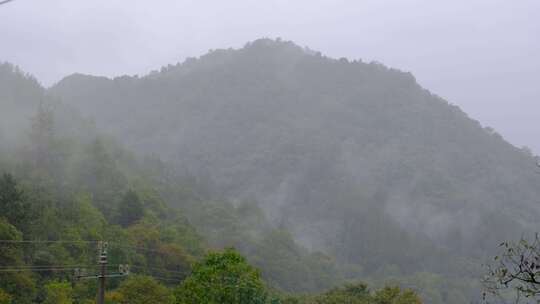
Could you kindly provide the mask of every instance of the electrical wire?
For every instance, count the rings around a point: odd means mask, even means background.
[[[33,268],[37,269],[44,268],[64,268],[68,267],[77,268],[85,268],[94,267],[95,266],[82,265],[23,265],[17,266],[19,265],[15,265],[13,266],[0,266],[0,269],[4,269],[7,268],[12,269],[16,268],[27,269]]]
[[[180,274],[184,275],[189,274],[192,272],[190,271],[180,271],[170,270],[163,268],[147,266],[138,266],[134,265],[129,267],[132,268],[144,270],[148,269],[157,271],[158,272],[162,272],[176,274]]]
[[[179,283],[183,281],[185,279],[181,278],[168,278],[156,276],[152,276],[153,278],[163,281],[175,282]]]
[[[125,245],[121,245],[117,242],[113,241],[110,242],[94,240],[0,240],[0,244],[97,244],[102,242],[109,243],[109,248],[119,248],[137,250],[155,253],[163,253],[163,251],[145,247]],[[96,269],[99,265],[95,265],[42,265],[0,266],[0,272],[19,272],[30,271],[34,272],[57,271],[73,271],[77,269]],[[131,266],[131,268],[138,269],[140,274],[145,273],[159,280],[174,282],[182,282],[192,271],[184,271],[172,270],[159,267],[147,266]],[[118,267],[119,265],[108,264],[107,268]],[[161,275],[155,275],[156,272]]]
[[[144,251],[155,253],[162,253],[164,252],[156,249],[152,249],[144,247],[137,246],[123,245],[115,244],[114,242],[110,242],[112,247],[127,249],[132,249]]]
[[[0,240],[0,243],[12,244],[27,244],[25,243],[32,244],[37,244],[41,243],[46,244],[53,244],[57,243],[61,244],[65,243],[66,244],[86,244],[99,243],[103,241],[95,240],[80,240],[76,241],[60,240]],[[109,242],[109,246],[118,248],[139,250],[156,253],[163,253],[163,251],[155,249],[145,247],[126,245],[121,245],[113,241]]]
[[[17,244],[31,244],[38,243],[36,244],[42,243],[46,244],[53,243],[51,244],[58,243],[85,244],[94,243],[98,243],[101,241],[83,241],[85,240],[80,241],[76,241],[58,240],[0,240],[0,243],[4,243],[8,244],[12,243]]]
[[[39,268],[35,269],[27,268],[22,268],[4,269],[0,269],[0,272],[23,272],[27,271],[36,272],[55,271],[74,271],[75,269],[79,269],[76,267],[68,267],[64,268]]]
[[[175,277],[166,277],[150,275],[153,278],[164,281],[179,282],[183,281],[184,279],[185,278]],[[139,273],[134,273],[137,274],[143,275],[147,275],[149,274]]]
[[[97,264],[95,265],[41,265],[37,266],[33,265],[18,265],[0,266],[0,272],[3,271],[44,271],[70,269],[96,269],[101,266]],[[119,266],[115,264],[108,264],[106,268],[115,268]]]
[[[4,1],[0,1],[0,5],[6,4],[15,0],[2,0]]]

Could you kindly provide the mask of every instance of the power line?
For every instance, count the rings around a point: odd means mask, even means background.
[[[79,269],[93,269],[97,268],[97,265],[7,265],[3,266],[0,266],[0,272],[23,272],[28,271],[33,272],[56,271],[75,271]],[[113,267],[116,265],[111,265],[109,266]]]
[[[12,265],[8,266],[0,266],[0,269],[4,269],[7,268],[12,269],[17,268],[24,269],[37,268],[35,269],[46,268],[65,268],[69,267],[78,268],[83,268],[87,267],[88,268],[93,267],[95,266],[81,265]]]
[[[30,265],[18,265],[0,266],[0,270],[9,269],[31,270],[32,271],[38,269],[58,269],[60,268],[65,269],[69,268],[76,269],[94,269],[98,267],[99,265],[95,264],[97,265],[44,265],[40,266]],[[120,265],[108,264],[107,267],[112,268],[117,268],[122,265]]]
[[[190,271],[180,271],[170,270],[163,268],[147,266],[130,266],[133,268],[142,269],[140,270],[145,270],[149,269],[150,270],[154,270],[158,272],[162,272],[176,274],[183,274],[181,275],[189,274],[192,272]]]
[[[98,279],[97,304],[105,304],[105,298],[106,278],[121,277],[125,276],[129,274],[129,265],[119,265],[119,273],[108,273],[107,270],[109,266],[108,263],[108,242],[101,241],[98,243],[99,259],[99,274],[87,276],[80,273],[80,269],[75,270],[77,279],[83,278],[88,279]]]
[[[53,244],[57,243],[62,244],[91,244],[95,243],[96,244],[101,241],[95,240],[72,240],[74,241],[68,240],[0,240],[0,243],[12,244]],[[165,253],[161,250],[148,248],[147,247],[127,245],[121,245],[116,242],[112,241],[108,243],[113,247],[125,249],[131,249],[144,251],[156,253]],[[14,0],[9,0],[12,1]]]
[[[151,276],[154,278],[162,281],[177,282],[178,282],[178,283],[183,281],[183,278],[168,278],[156,276]]]
[[[5,1],[0,1],[0,5],[6,4],[15,0],[3,0]]]
[[[165,281],[176,282],[180,282],[184,280],[184,278],[178,278],[168,277],[170,278],[164,277],[151,275],[151,277],[152,277],[159,280]],[[138,274],[145,275],[144,273],[140,273]]]
[[[9,269],[0,269],[0,272],[23,272],[28,271],[35,272],[54,271],[73,271],[78,268],[74,267],[70,267],[62,268],[64,267],[60,268],[41,268],[33,269],[29,268]]]
[[[114,243],[115,242],[111,242],[115,245],[113,245],[113,247],[127,249],[133,249],[145,251],[155,253],[162,253],[164,252],[156,249],[152,249],[144,247],[137,246],[123,245],[114,244]]]
[[[53,243],[68,243],[75,244],[79,243],[80,244],[99,243],[99,241],[86,241],[82,240],[78,241],[56,240],[0,240],[0,243],[5,243],[10,244],[8,243],[21,244],[27,244],[42,243],[46,244]],[[9,0],[12,1],[14,0]]]
[[[39,272],[44,271],[78,271],[85,268],[90,269],[101,268],[100,274],[96,276],[78,276],[81,278],[98,278],[101,287],[106,277],[113,277],[118,274],[111,274],[107,275],[105,271],[106,268],[122,266],[120,265],[111,265],[106,263],[107,255],[106,244],[111,244],[111,247],[144,251],[154,253],[165,253],[161,250],[138,246],[122,245],[117,242],[106,242],[95,240],[0,240],[0,244],[98,244],[100,248],[100,261],[99,265],[38,265],[18,266],[0,266],[0,272],[10,272],[33,271]],[[147,275],[163,281],[180,282],[192,272],[186,271],[172,270],[159,267],[147,266],[131,266],[137,268],[141,272],[146,272]],[[161,275],[154,275],[153,272],[161,273]],[[102,299],[101,293],[97,298]],[[104,285],[102,290],[100,287],[100,293],[104,290]],[[121,274],[120,276],[125,276],[125,274]]]
[[[54,244],[55,243],[71,243],[75,244],[80,243],[84,244],[85,243],[89,244],[92,243],[98,243],[101,241],[95,240],[72,240],[74,241],[68,240],[0,240],[0,243],[11,243],[20,244],[18,243],[24,244],[28,243],[29,244],[38,243],[36,244],[42,243],[46,244],[50,243]],[[163,251],[140,246],[125,245],[121,245],[117,242],[112,241],[108,243],[110,243],[113,247],[127,249],[132,249],[150,252],[159,253],[163,253]]]

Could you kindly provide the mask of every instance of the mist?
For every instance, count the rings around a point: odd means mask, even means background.
[[[485,285],[486,268],[503,245],[534,235],[540,228],[540,172],[537,156],[540,146],[538,71],[540,67],[540,4],[536,1],[455,1],[447,4],[430,1],[229,1],[120,1],[14,0],[0,3],[0,211],[0,303],[54,303],[63,298],[84,303],[93,301],[96,289],[79,278],[102,279],[108,275],[94,273],[96,253],[121,265],[108,284],[98,288],[97,304],[106,296],[115,303],[199,303],[202,296],[211,303],[243,296],[240,286],[255,286],[249,303],[336,303],[337,299],[351,303],[430,303],[439,304],[480,303],[483,291],[495,294],[504,287],[505,271],[491,272],[494,285]],[[515,253],[536,250],[537,240],[518,244]],[[540,287],[532,284],[528,296],[540,297]],[[134,292],[144,287],[150,291],[144,295]]]
[[[296,1],[292,3],[285,1],[235,1],[224,3],[212,1],[93,1],[77,2],[62,0],[43,1],[21,0],[1,6],[0,15],[0,35],[3,39],[0,58],[18,65],[48,86],[75,72],[109,76],[144,74],[168,64],[182,61],[187,57],[199,56],[210,49],[242,46],[248,41],[263,37],[281,37],[322,52],[330,56],[381,62],[389,66],[412,72],[423,86],[459,106],[484,125],[493,127],[514,144],[540,151],[540,129],[537,122],[539,92],[537,84],[540,59],[540,4],[533,0],[515,2],[478,0],[442,3],[421,0],[407,1]]]

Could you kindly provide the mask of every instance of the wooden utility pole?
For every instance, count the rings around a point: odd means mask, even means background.
[[[100,269],[100,274],[98,277],[99,282],[98,287],[97,304],[104,304],[105,302],[105,289],[107,266],[107,243],[102,241],[100,251],[101,251],[99,259]]]
[[[98,279],[97,304],[105,304],[105,296],[106,278],[119,277],[123,277],[129,275],[129,265],[123,264],[119,265],[118,272],[109,274],[107,273],[108,263],[108,253],[107,255],[108,243],[106,242],[99,242],[98,246],[99,252],[98,260],[99,270],[99,274],[95,275],[87,275],[86,269],[75,269],[75,275],[76,279]]]

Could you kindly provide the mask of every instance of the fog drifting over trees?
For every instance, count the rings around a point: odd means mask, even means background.
[[[108,303],[188,303],[329,304],[342,303],[375,304],[443,304],[480,303],[483,289],[508,297],[507,278],[519,279],[509,287],[529,286],[521,294],[538,297],[538,236],[531,238],[540,228],[540,166],[534,151],[539,151],[538,98],[540,3],[530,0],[517,3],[484,0],[443,3],[423,1],[284,1],[253,2],[121,1],[13,0],[0,4],[0,181],[0,303],[91,303],[96,296],[95,280],[71,280],[95,268],[96,250],[104,254],[103,240],[110,241],[110,267],[122,266],[106,286]],[[500,243],[503,254],[488,266]]]
[[[540,175],[536,172],[535,160],[530,151],[513,147],[491,128],[484,128],[458,107],[422,88],[411,73],[391,69],[381,64],[333,58],[284,40],[258,39],[239,49],[219,49],[145,75],[110,78],[79,74],[70,75],[49,89],[44,89],[31,77],[9,64],[2,64],[3,106],[4,165],[31,183],[48,185],[60,193],[89,193],[88,201],[105,220],[135,233],[153,221],[187,226],[190,240],[202,240],[218,248],[234,246],[263,271],[263,278],[278,289],[293,292],[320,291],[348,280],[392,281],[416,288],[428,303],[462,303],[463,299],[478,299],[480,267],[499,242],[539,230],[540,210],[538,204]],[[196,257],[205,243],[184,240],[178,243]],[[182,267],[190,257],[180,259]]]
[[[19,0],[3,6],[0,12],[0,36],[3,40],[0,50],[0,59],[14,63],[36,76],[47,86],[72,73],[112,76],[144,74],[160,66],[201,55],[210,49],[242,46],[248,41],[263,37],[290,39],[302,46],[308,46],[330,56],[381,62],[389,66],[414,73],[420,84],[461,107],[485,126],[491,126],[517,146],[528,146],[540,153],[540,129],[537,122],[539,93],[537,72],[540,68],[540,3],[535,0],[512,1],[496,0],[452,1],[446,2],[422,0],[360,1],[281,1],[177,1],[169,0],[151,1],[83,1],[55,0],[49,1]]]

